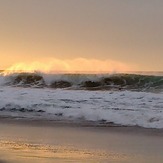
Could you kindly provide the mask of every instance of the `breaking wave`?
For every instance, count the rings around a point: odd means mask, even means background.
[[[33,119],[61,120],[69,120],[75,123],[84,123],[88,121],[94,124],[112,124],[130,126],[138,126],[150,128],[159,128],[163,129],[163,78],[162,74],[158,75],[140,74],[77,74],[49,74],[39,73],[16,73],[5,76],[1,72],[0,79],[0,117],[22,118]],[[107,90],[109,91],[102,91]]]
[[[4,77],[1,73],[0,80],[0,84],[3,85],[17,86],[26,87],[37,87],[41,88],[45,87],[52,88],[62,88],[77,89],[98,90],[125,90],[146,91],[162,91],[163,89],[163,76],[146,75],[134,74],[81,74],[53,74],[33,73],[16,73],[5,76]]]

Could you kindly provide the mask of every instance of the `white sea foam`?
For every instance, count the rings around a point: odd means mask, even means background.
[[[80,119],[85,120],[98,121],[102,120],[108,122],[112,122],[117,124],[124,125],[134,126],[136,125],[148,128],[163,128],[163,93],[132,92],[130,91],[93,91],[75,90],[53,89],[44,88],[44,89],[25,88],[4,86],[0,86],[0,112],[1,116],[8,115],[6,116],[17,117],[36,118],[45,119],[43,118],[56,120],[60,119],[77,121]]]

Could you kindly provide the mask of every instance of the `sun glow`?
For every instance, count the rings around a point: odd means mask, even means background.
[[[115,72],[129,71],[130,69],[128,66],[120,62],[109,60],[102,61],[102,60],[89,59],[81,58],[76,58],[78,59],[69,60],[53,59],[49,59],[41,62],[23,63],[17,63],[8,68],[4,71],[4,75],[7,75],[13,73],[25,72],[32,73],[37,72],[35,71],[46,73],[102,73]]]

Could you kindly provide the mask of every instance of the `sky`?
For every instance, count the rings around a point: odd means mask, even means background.
[[[0,0],[0,69],[10,68],[17,69],[27,68],[34,69],[42,69],[58,71],[143,71],[163,71],[163,0]]]

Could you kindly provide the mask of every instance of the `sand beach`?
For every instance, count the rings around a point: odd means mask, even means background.
[[[104,162],[119,163],[152,163],[154,162],[159,163],[163,163],[163,157],[162,153],[163,149],[163,131],[155,129],[146,129],[135,127],[120,127],[116,126],[104,127],[99,127],[86,125],[82,125],[82,126],[64,122],[23,120],[19,119],[20,120],[5,118],[0,118],[0,163],[27,163],[33,163],[70,162],[90,162],[94,163],[98,162],[100,163]]]

